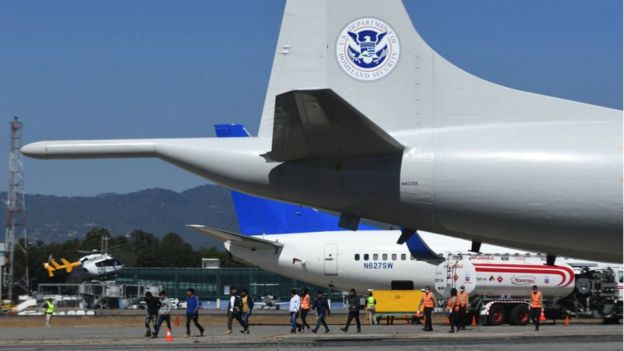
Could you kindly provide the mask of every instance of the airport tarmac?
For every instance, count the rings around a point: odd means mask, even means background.
[[[447,325],[435,325],[435,332],[424,332],[419,325],[383,325],[377,326],[363,325],[362,334],[355,334],[355,328],[351,328],[348,334],[341,332],[338,325],[332,325],[330,334],[314,334],[310,333],[288,334],[289,326],[251,326],[251,335],[241,335],[236,328],[234,335],[225,335],[225,327],[209,326],[205,337],[184,337],[184,327],[174,327],[174,342],[165,342],[162,338],[152,339],[143,337],[144,330],[140,324],[135,327],[120,326],[90,325],[67,327],[2,328],[0,335],[0,350],[134,350],[143,349],[158,350],[181,349],[228,349],[285,350],[305,349],[316,347],[326,350],[445,350],[522,350],[562,350],[571,351],[592,349],[599,350],[622,350],[622,325],[576,324],[568,325],[544,325],[539,332],[534,332],[532,326],[500,326],[496,327],[478,326],[459,333],[449,334]]]

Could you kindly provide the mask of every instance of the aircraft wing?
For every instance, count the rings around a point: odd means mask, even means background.
[[[190,228],[201,233],[217,239],[224,242],[227,241],[235,242],[236,245],[252,249],[274,249],[281,248],[283,244],[273,241],[251,236],[248,236],[219,229],[208,227],[201,225],[186,225]]]
[[[281,94],[276,97],[275,115],[274,119],[272,149],[266,156],[272,160],[279,162],[312,158],[331,158],[376,156],[402,152],[404,147],[397,141],[337,94],[330,89],[320,89],[316,90],[296,90]]]

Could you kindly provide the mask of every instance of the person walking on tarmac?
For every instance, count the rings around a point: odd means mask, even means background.
[[[194,289],[190,287],[187,291],[187,303],[186,326],[186,336],[189,337],[191,336],[190,331],[190,324],[192,320],[200,332],[200,336],[204,336],[204,328],[199,324],[198,319],[200,305],[200,301],[198,296],[194,295]]]
[[[531,320],[535,326],[535,331],[539,331],[539,326],[540,318],[542,310],[542,293],[535,284],[532,288],[530,299],[530,312]]]
[[[290,333],[294,334],[298,331],[301,331],[302,326],[297,321],[297,320],[301,305],[301,298],[297,293],[296,289],[291,289],[291,298],[289,303],[290,323],[291,328]]]
[[[146,332],[145,337],[151,337],[152,333],[150,323],[152,323],[155,329],[158,317],[158,311],[160,307],[160,300],[152,295],[152,293],[148,291],[145,294],[144,300],[146,304],[147,315],[145,318],[145,324]]]
[[[460,304],[457,289],[452,288],[450,292],[450,296],[448,300],[447,306],[447,310],[449,314],[449,320],[451,328],[448,332],[453,333],[456,331],[459,331],[458,313]]]
[[[422,306],[424,306],[425,321],[425,325],[423,329],[425,331],[433,331],[432,326],[432,313],[435,306],[435,302],[433,293],[431,291],[429,286],[425,286],[424,293],[418,306],[417,311],[420,311]]]
[[[242,328],[243,326],[243,332],[245,332],[246,328],[244,323],[242,319],[243,308],[243,304],[241,296],[238,293],[236,289],[232,287],[230,291],[230,296],[227,309],[227,329],[228,327],[227,334],[232,334],[232,323],[235,318]]]
[[[244,334],[249,334],[249,317],[251,316],[254,305],[253,298],[249,296],[247,289],[243,289],[241,292],[242,308],[242,319],[244,324],[244,328],[242,332]]]
[[[152,334],[152,338],[157,338],[162,324],[164,322],[166,322],[169,333],[171,331],[171,327],[170,312],[172,309],[172,303],[167,297],[165,292],[161,291],[159,294],[160,300],[160,307],[158,311],[158,319],[156,324],[154,328],[154,333]]]
[[[316,310],[317,315],[317,319],[315,328],[311,330],[313,333],[317,333],[319,328],[322,323],[325,329],[325,333],[329,333],[330,330],[325,320],[325,317],[331,314],[330,307],[327,298],[323,296],[323,293],[320,289],[317,293],[317,299],[313,302],[313,306]]]
[[[376,299],[373,295],[373,291],[371,290],[370,289],[366,302],[366,308],[367,314],[370,324],[371,325],[375,325],[377,324],[376,317]]]
[[[341,328],[342,331],[346,333],[349,327],[352,320],[355,319],[356,323],[357,329],[356,333],[361,333],[361,326],[359,316],[360,304],[359,297],[355,289],[351,289],[348,298],[348,316],[346,324],[344,328]]]
[[[311,307],[311,299],[309,293],[308,288],[304,288],[304,289],[301,295],[301,317],[302,331],[305,332],[306,328],[309,330],[311,329],[309,324],[307,323],[306,319]]]
[[[44,311],[45,317],[45,326],[49,328],[50,326],[51,328],[51,323],[52,317],[55,311],[55,306],[52,298],[49,298],[45,303],[44,307],[45,309],[45,313]]]
[[[466,318],[469,306],[468,305],[468,295],[466,291],[465,290],[465,286],[461,285],[463,286],[460,286],[460,291],[458,296],[459,298],[459,309],[457,319],[458,317],[458,325],[461,330],[466,330]]]

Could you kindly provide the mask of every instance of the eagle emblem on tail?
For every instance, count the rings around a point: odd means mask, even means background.
[[[384,39],[388,33],[384,32],[379,33],[373,30],[363,30],[357,33],[349,31],[348,34],[352,39],[348,46],[349,57],[354,64],[362,68],[372,68],[378,66],[386,59],[388,52],[388,44]]]

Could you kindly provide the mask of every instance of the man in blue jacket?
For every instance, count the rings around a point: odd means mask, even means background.
[[[198,328],[200,332],[200,336],[204,336],[204,328],[199,324],[198,319],[198,314],[200,303],[199,299],[194,293],[194,289],[190,287],[187,291],[187,314],[186,323],[187,337],[190,337],[190,324],[192,320],[197,328]]]
[[[317,315],[317,319],[315,328],[310,331],[316,334],[322,322],[325,329],[325,333],[329,333],[330,330],[324,318],[331,313],[327,298],[323,294],[323,293],[320,289],[317,294],[317,299],[313,303],[313,308],[316,309]]]

